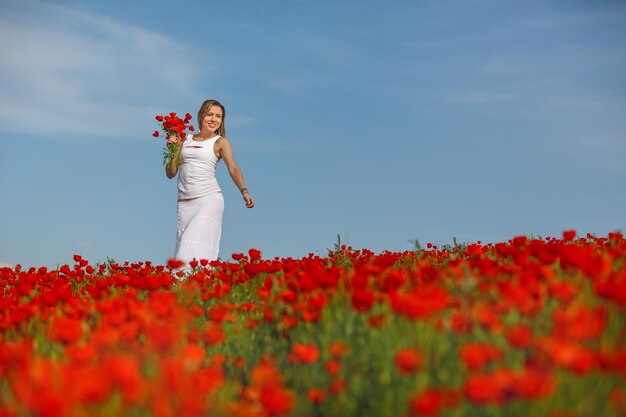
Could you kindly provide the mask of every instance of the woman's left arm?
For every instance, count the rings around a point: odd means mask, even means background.
[[[224,160],[231,178],[242,194],[243,199],[246,203],[246,207],[250,208],[254,207],[255,201],[248,191],[246,187],[241,169],[239,168],[234,159],[232,147],[228,139],[222,137],[217,140],[219,156]]]

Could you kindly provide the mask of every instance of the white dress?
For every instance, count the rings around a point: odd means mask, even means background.
[[[214,144],[221,136],[217,136],[198,142],[190,136],[183,143],[181,151],[181,162],[178,175],[178,214],[176,247],[174,257],[187,263],[193,259],[200,260],[205,259],[210,261],[218,259],[224,207],[224,200],[219,186],[215,177],[216,166],[219,161],[214,152]]]

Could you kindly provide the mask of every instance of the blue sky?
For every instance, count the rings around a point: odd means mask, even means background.
[[[154,115],[172,111],[195,114],[204,98],[217,98],[227,106],[226,131],[257,206],[248,211],[221,163],[217,170],[226,203],[220,258],[255,247],[267,257],[306,256],[309,252],[325,254],[339,235],[356,248],[403,250],[411,248],[413,240],[437,243],[502,241],[517,235],[557,236],[566,228],[601,235],[626,228],[626,6],[618,1],[394,1],[312,1],[132,2],[4,0],[0,5],[0,136],[0,264],[50,267],[69,262],[76,252],[94,263],[107,260],[164,262],[174,252],[176,220],[176,182],[166,179],[161,160],[162,143],[150,136],[157,126]]]

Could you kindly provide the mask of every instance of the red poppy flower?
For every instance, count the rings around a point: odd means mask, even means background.
[[[291,289],[285,289],[279,293],[279,295],[283,302],[288,303],[293,303],[297,300],[297,295],[295,291]]]
[[[183,361],[184,369],[189,373],[197,371],[200,367],[203,360],[205,356],[205,351],[200,346],[191,344],[184,347],[180,354]]]
[[[397,352],[394,358],[396,366],[399,372],[406,375],[414,373],[421,367],[422,363],[422,356],[420,352],[414,349],[407,348],[403,348]]]
[[[226,318],[231,308],[229,304],[218,304],[209,308],[207,312],[209,319],[214,322],[219,323],[223,322]]]
[[[308,398],[312,403],[319,404],[323,403],[326,400],[327,394],[325,390],[320,388],[311,388],[307,393]]]
[[[289,363],[304,364],[309,364],[315,362],[319,359],[320,355],[319,349],[315,345],[296,343],[293,346],[292,351],[289,355],[287,359]]]
[[[365,312],[369,311],[372,307],[374,302],[374,292],[370,290],[358,289],[358,288],[354,290],[352,297],[352,305],[356,311],[361,312]]]
[[[579,305],[574,305],[564,309],[560,309],[553,311],[552,316],[554,325],[552,334],[557,337],[577,341],[594,340],[600,337],[604,331],[608,320],[608,312],[603,306],[595,307],[586,307]]]
[[[270,387],[267,387],[261,391],[261,396],[260,401],[268,416],[278,416],[285,415],[291,411],[294,407],[295,397],[294,393],[290,390],[280,386],[274,386]]]
[[[449,293],[443,288],[432,285],[425,285],[414,288],[408,292],[397,291],[390,294],[391,305],[394,311],[399,314],[407,317],[411,319],[426,319],[445,309],[450,299]]]
[[[586,374],[593,370],[598,363],[598,355],[592,351],[574,342],[564,341],[552,338],[546,338],[537,342],[537,346],[550,358],[554,365],[565,368],[579,374]]]
[[[66,348],[65,353],[67,357],[73,365],[85,365],[93,361],[96,356],[97,352],[94,346],[90,345],[83,346],[71,345]]]
[[[620,271],[616,271],[614,275],[607,279],[594,282],[594,291],[600,296],[608,299],[614,302],[623,308],[626,308],[626,263],[622,265],[622,266]]]
[[[515,391],[518,396],[525,399],[537,399],[549,397],[554,393],[557,385],[555,377],[551,374],[547,372],[531,368],[525,368],[515,379]]]
[[[278,385],[282,385],[282,378],[279,370],[270,360],[266,358],[262,358],[252,371],[251,376],[252,386],[257,387],[266,387]]]
[[[330,360],[325,363],[325,367],[329,375],[334,376],[335,376],[340,372],[341,368],[341,362],[340,362],[336,360]]]
[[[124,401],[128,403],[133,403],[139,400],[143,379],[140,364],[138,358],[129,354],[115,354],[105,359],[103,365],[109,378],[113,383],[117,387],[121,390]]]
[[[168,268],[173,269],[177,269],[183,267],[185,264],[185,262],[181,260],[175,259],[168,259],[167,264]]]
[[[336,379],[335,379],[330,383],[329,388],[330,393],[334,395],[338,395],[347,390],[347,383],[345,379],[340,378]]]
[[[501,369],[489,374],[474,374],[469,376],[465,383],[464,392],[465,396],[469,401],[480,404],[501,404],[512,397],[514,393],[514,387],[515,379],[513,373],[509,370],[505,369]]]
[[[386,316],[381,314],[378,315],[374,315],[369,317],[368,319],[368,323],[371,327],[376,328],[378,328],[385,324],[386,318]]]
[[[454,406],[458,401],[458,394],[456,391],[433,388],[426,388],[426,389],[412,396],[409,402],[411,410],[420,415],[424,415],[433,416],[437,415],[442,408]]]
[[[494,361],[502,359],[504,355],[500,349],[491,344],[485,343],[467,343],[460,349],[459,353],[462,361],[468,369],[480,369]]]
[[[569,241],[573,240],[574,239],[576,235],[576,231],[574,230],[565,230],[567,231],[563,231],[563,239]]]
[[[257,261],[261,259],[261,252],[260,250],[251,248],[248,252],[250,257],[250,260],[253,261]]]
[[[216,345],[220,343],[224,340],[226,335],[222,327],[218,324],[210,323],[208,328],[204,334],[204,341],[209,345]]]
[[[339,341],[337,341],[330,344],[329,348],[329,352],[332,356],[336,358],[340,358],[344,356],[346,356],[351,353],[351,348],[349,344]]]
[[[510,345],[517,348],[525,348],[529,346],[532,340],[532,332],[529,326],[523,325],[517,325],[513,326],[506,331],[506,337]]]
[[[113,387],[113,383],[106,373],[103,366],[95,367],[77,367],[69,368],[66,378],[72,381],[80,381],[80,383],[70,385],[71,390],[68,397],[72,398],[81,403],[91,405],[97,405],[107,400],[111,395]]]
[[[174,326],[170,324],[154,324],[147,326],[146,333],[149,345],[150,346],[155,349],[162,352],[166,352],[172,349],[181,338],[181,330],[178,326]]]
[[[70,318],[63,316],[56,316],[48,329],[48,335],[50,339],[56,341],[67,344],[72,344],[79,340],[83,334],[81,321],[76,319]]]
[[[452,314],[450,320],[450,324],[451,328],[455,333],[464,334],[469,333],[472,329],[472,323],[470,319],[467,315],[460,312],[456,312]]]

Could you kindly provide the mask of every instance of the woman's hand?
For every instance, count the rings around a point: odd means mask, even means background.
[[[255,204],[253,197],[252,197],[247,191],[242,194],[243,198],[246,203],[246,207],[249,208],[253,208]]]
[[[166,176],[170,179],[174,178],[178,171],[178,165],[179,155],[181,150],[181,146],[179,145],[176,150],[176,152],[165,167]],[[175,144],[184,142],[176,135],[169,135],[166,137],[168,149],[170,144]]]

